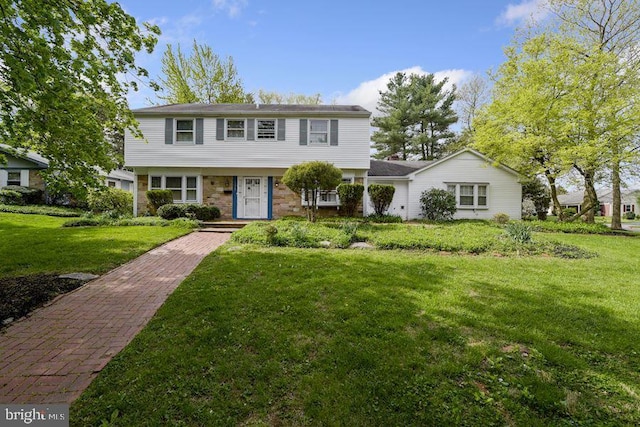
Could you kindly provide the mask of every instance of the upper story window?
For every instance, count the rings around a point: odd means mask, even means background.
[[[457,207],[459,209],[484,209],[488,208],[488,201],[487,184],[465,183],[449,183],[446,190],[455,195]]]
[[[276,140],[276,120],[272,119],[258,119],[256,129],[257,127],[257,140]]]
[[[175,140],[179,143],[194,143],[194,119],[176,119],[176,136]]]
[[[328,140],[328,132],[329,128],[328,123],[330,122],[327,120],[309,120],[309,142],[319,144],[327,144]]]
[[[228,119],[226,123],[226,135],[227,139],[245,139],[245,119]]]
[[[7,185],[10,186],[20,186],[21,184],[21,172],[19,171],[8,171],[7,174]]]

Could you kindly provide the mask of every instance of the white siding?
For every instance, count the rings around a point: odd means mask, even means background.
[[[487,183],[488,203],[488,209],[458,209],[455,218],[460,219],[490,219],[497,213],[506,213],[513,219],[521,219],[521,186],[516,175],[498,167],[494,167],[471,152],[464,152],[415,175],[413,180],[409,184],[410,201],[409,206],[409,219],[421,218],[420,196],[422,192],[434,188],[447,189],[446,183],[450,182],[463,183]]]
[[[140,129],[146,139],[136,139],[129,131],[125,135],[125,162],[127,166],[139,168],[144,167],[253,168],[287,168],[300,162],[314,160],[327,161],[342,169],[369,169],[369,135],[370,127],[368,118],[339,118],[339,146],[329,146],[299,145],[299,134],[300,118],[286,118],[286,141],[216,141],[216,117],[205,117],[203,123],[204,143],[200,145],[165,144],[164,139],[165,117],[157,118],[139,118]]]

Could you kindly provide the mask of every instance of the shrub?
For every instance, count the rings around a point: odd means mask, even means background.
[[[514,242],[522,244],[531,242],[532,238],[532,228],[528,225],[521,222],[512,222],[514,223],[509,223],[505,229],[506,234],[511,238]]]
[[[362,199],[364,191],[364,186],[361,184],[340,184],[337,188],[337,192],[344,215],[350,217],[354,216],[358,205]]]
[[[442,221],[451,220],[457,209],[455,195],[448,191],[441,189],[432,188],[431,190],[425,191],[421,194],[420,201],[422,210],[422,214],[426,219],[436,221]]]
[[[382,215],[372,214],[370,215],[369,215],[365,218],[367,222],[380,223],[399,223],[403,222],[402,218],[400,216],[396,215]]]
[[[317,199],[318,191],[326,191],[335,189],[340,184],[342,176],[342,171],[338,168],[327,162],[315,161],[311,161],[291,166],[285,173],[282,178],[282,182],[292,191],[303,198],[306,202],[307,218],[312,222],[316,221]]]
[[[84,217],[82,218],[76,219],[68,221],[63,224],[63,227],[75,227],[92,226],[96,226],[103,225],[103,221],[98,218]]]
[[[562,210],[564,219],[565,218],[568,218],[574,216],[577,212],[578,211],[574,208],[566,208]]]
[[[508,223],[510,219],[509,215],[504,213],[498,213],[493,216],[493,221],[497,223],[497,224],[501,224],[503,225]]]
[[[24,204],[30,205],[43,204],[44,198],[43,191],[39,189],[30,187],[19,186],[15,186],[6,186],[1,189],[6,190],[14,191],[20,194],[22,198]]]
[[[207,221],[219,218],[220,216],[220,212],[218,208],[214,206],[210,206],[194,204],[165,204],[160,207],[157,212],[158,216],[164,219],[171,220],[178,218],[185,218],[196,219],[202,221]]]
[[[12,190],[4,189],[0,191],[0,203],[8,205],[24,205],[25,202],[22,196],[19,192]]]
[[[103,189],[89,191],[87,198],[87,202],[90,210],[96,213],[108,213],[113,217],[128,215],[132,214],[133,206],[133,196],[130,192],[120,189],[107,187]]]
[[[157,211],[161,206],[173,203],[173,198],[171,190],[150,190],[146,192],[147,202],[147,208],[150,214],[155,215],[157,214]]]
[[[629,220],[634,220],[636,218],[636,214],[633,212],[626,212],[625,214],[625,218]]]
[[[522,182],[522,193],[523,201],[529,200],[533,203],[536,215],[539,220],[545,220],[547,216],[547,213],[551,199],[550,191],[548,187],[536,177],[527,179]]]
[[[368,188],[369,197],[374,208],[375,214],[381,216],[385,214],[392,202],[395,191],[395,187],[393,185],[375,184],[370,184]]]
[[[36,205],[24,206],[4,205],[0,204],[0,212],[43,215],[59,217],[76,217],[81,215],[82,211],[76,209],[54,206],[47,206],[43,205],[37,206]]]

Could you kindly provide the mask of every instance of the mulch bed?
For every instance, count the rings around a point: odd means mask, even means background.
[[[5,278],[0,279],[0,329],[4,328],[13,320],[17,320],[61,294],[68,292],[81,286],[85,281],[76,279],[60,278],[56,275],[33,275],[29,276]]]

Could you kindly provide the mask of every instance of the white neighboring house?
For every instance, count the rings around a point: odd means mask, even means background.
[[[146,191],[156,189],[172,190],[174,203],[203,203],[219,207],[223,219],[270,219],[290,215],[303,215],[301,199],[280,182],[286,170],[293,165],[308,161],[326,161],[343,170],[343,182],[367,184],[370,146],[370,112],[356,105],[276,105],[254,104],[174,104],[138,109],[133,111],[145,139],[136,138],[131,132],[125,132],[125,164],[135,171],[134,213],[141,214],[146,210]],[[336,215],[340,206],[334,190],[320,193],[318,202],[322,213]]]
[[[640,189],[627,189],[621,191],[621,215],[625,215],[628,211],[638,214],[638,197],[640,197]],[[584,191],[577,191],[557,196],[562,209],[571,208],[579,213],[582,209],[582,204],[584,197]],[[613,199],[612,190],[606,189],[601,189],[596,191],[600,207],[600,215],[610,217],[613,211]],[[549,211],[553,212],[553,205],[551,205]]]
[[[133,192],[134,186],[134,173],[126,170],[120,169],[116,169],[106,174],[102,171],[100,176],[105,177],[105,185],[109,187],[121,189],[126,191]]]
[[[415,161],[371,160],[371,166],[368,175],[368,183],[393,184],[396,189],[389,213],[400,216],[405,220],[422,218],[420,199],[422,192],[434,188],[448,190],[455,194],[457,203],[456,219],[491,219],[496,213],[506,213],[512,219],[521,219],[521,210],[522,188],[519,182],[521,174],[501,164],[497,164],[482,154],[472,149],[467,148],[442,159],[431,161]]]

